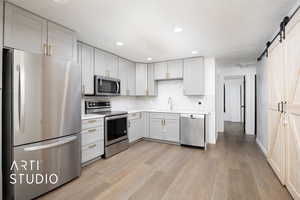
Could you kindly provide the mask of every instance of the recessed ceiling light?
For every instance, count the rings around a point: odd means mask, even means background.
[[[70,1],[68,0],[53,0],[53,2],[57,3],[64,4]]]
[[[192,51],[192,54],[198,54],[198,51]]]
[[[174,29],[174,32],[177,33],[182,32],[184,30],[180,27],[176,26]]]
[[[119,46],[123,46],[125,44],[122,42],[116,42],[116,45]]]
[[[148,57],[147,60],[150,61],[153,59],[150,57]]]

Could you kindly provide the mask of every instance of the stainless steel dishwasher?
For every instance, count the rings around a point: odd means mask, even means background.
[[[180,143],[181,145],[185,145],[199,147],[206,149],[206,115],[185,114],[181,114],[180,119]]]

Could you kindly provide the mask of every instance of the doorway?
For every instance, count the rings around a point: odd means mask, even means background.
[[[225,122],[238,123],[242,128],[244,133],[245,133],[246,111],[246,85],[245,76],[226,76],[228,77],[224,77],[224,120]]]

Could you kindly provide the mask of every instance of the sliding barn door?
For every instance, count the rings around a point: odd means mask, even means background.
[[[276,174],[280,180],[282,184],[285,184],[285,144],[284,125],[283,121],[284,119],[284,115],[281,111],[281,103],[285,96],[284,68],[284,49],[282,44],[277,39],[269,49],[269,54],[266,62],[268,74],[268,131],[268,151],[267,158],[271,166]]]
[[[286,71],[285,73],[286,91],[287,94],[286,99],[286,108],[287,116],[285,120],[287,124],[286,134],[287,144],[286,150],[287,150],[286,157],[286,185],[295,200],[300,200],[300,22],[299,17],[296,16],[287,28],[287,38],[285,42],[285,57],[286,63],[285,67]]]

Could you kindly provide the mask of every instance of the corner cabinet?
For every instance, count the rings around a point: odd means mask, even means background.
[[[38,16],[31,13],[10,3],[6,2],[5,1],[4,29],[4,46],[38,54],[44,54],[50,56],[56,56],[64,59],[71,60],[76,60],[77,47],[76,36],[75,32],[71,30],[60,25],[56,24]]]
[[[95,75],[105,76],[109,77],[118,78],[118,57],[114,55],[104,51],[97,49],[95,49]]]
[[[142,112],[136,112],[138,113],[133,113],[129,114],[128,119],[128,132],[129,142],[131,143],[136,141],[144,137],[145,137],[145,131],[146,133],[145,125],[145,121],[144,116]]]
[[[78,61],[81,66],[82,78],[82,84],[83,94],[88,95],[93,95],[94,93],[94,48],[85,44],[81,43],[78,43]]]
[[[204,58],[202,57],[198,57],[200,58],[195,58],[185,59],[184,62],[183,84],[184,90],[184,95],[205,95],[205,71]]]
[[[136,90],[136,68],[135,63],[132,62],[128,60],[121,58],[119,58],[119,77],[121,81],[121,95],[126,96],[135,96]]]

